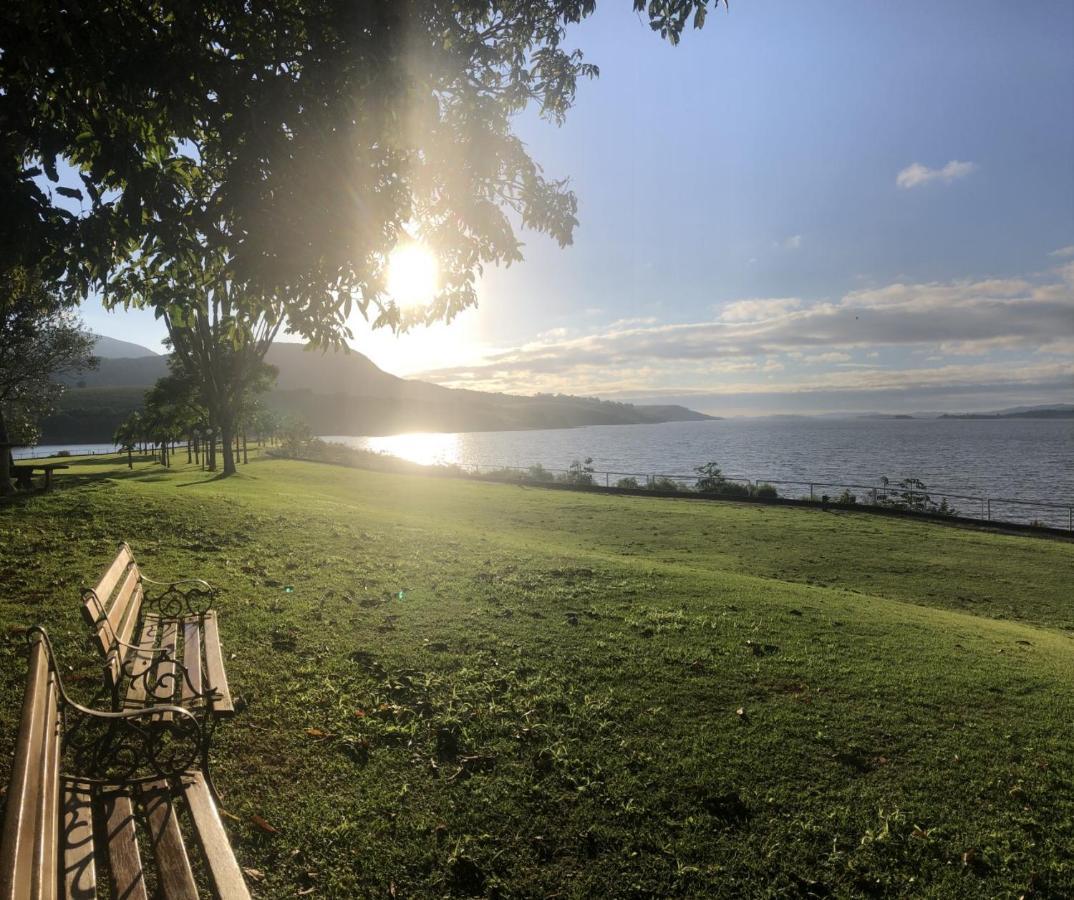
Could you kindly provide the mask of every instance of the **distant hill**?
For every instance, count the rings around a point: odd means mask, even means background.
[[[942,414],[939,418],[948,419],[1009,419],[1016,418],[1039,419],[1074,419],[1074,405],[1068,404],[1059,404],[1051,406],[1017,407],[1012,409],[993,412],[954,414]]]
[[[639,405],[563,395],[523,396],[446,388],[423,381],[404,379],[385,372],[359,352],[339,353],[308,350],[296,343],[275,343],[265,359],[279,370],[276,387],[267,397],[269,405],[304,418],[318,434],[373,435],[417,431],[446,432],[556,428],[612,424],[649,424],[714,418],[676,405]],[[143,351],[139,356],[107,357],[105,351],[113,347],[103,343],[99,368],[70,379],[57,413],[43,422],[43,442],[107,442],[130,412],[141,407],[143,393],[167,372],[167,358],[135,345],[125,345]]]
[[[93,354],[102,358],[120,358],[161,357],[158,353],[141,345],[98,334],[92,334],[95,340]]]

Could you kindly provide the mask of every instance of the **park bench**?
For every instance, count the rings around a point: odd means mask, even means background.
[[[43,472],[43,490],[48,491],[51,487],[53,470],[66,469],[70,466],[64,463],[47,463],[45,464],[29,464],[15,465],[12,470],[17,486],[21,489],[29,491],[32,487],[32,477],[35,472]]]
[[[36,625],[30,632],[30,665],[9,785],[0,854],[0,899],[8,900],[49,900],[61,897],[89,900],[100,895],[133,900],[145,900],[150,895],[186,900],[199,897],[198,883],[210,885],[214,897],[237,900],[250,897],[205,777],[196,764],[202,751],[201,723],[189,710],[174,706],[104,712],[85,707],[68,698],[46,632]]]
[[[157,582],[142,573],[128,544],[122,542],[116,556],[94,587],[83,589],[83,615],[93,630],[93,642],[105,659],[105,678],[112,695],[113,709],[134,709],[173,704],[204,715],[208,728],[216,718],[233,715],[234,708],[227,681],[216,612],[206,607],[215,594],[210,584],[200,579],[187,579],[171,583]],[[153,597],[146,595],[145,587],[160,589]]]

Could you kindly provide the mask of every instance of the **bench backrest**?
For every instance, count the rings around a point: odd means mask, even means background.
[[[143,595],[140,570],[129,545],[122,543],[115,558],[94,587],[83,592],[83,617],[94,631],[93,639],[108,662],[106,673],[114,685],[118,683],[122,672],[122,662],[126,655],[140,614]]]
[[[59,786],[60,735],[59,694],[57,678],[49,664],[45,645],[40,635],[36,635],[31,648],[29,672],[14,760],[6,801],[7,805],[0,854],[0,900],[47,899],[56,897],[57,887],[59,827]]]

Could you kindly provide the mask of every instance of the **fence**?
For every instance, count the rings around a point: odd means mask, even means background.
[[[849,502],[864,506],[904,505],[910,508],[936,507],[945,502],[952,514],[965,518],[1020,524],[1037,524],[1074,531],[1074,504],[964,494],[931,486],[895,483],[867,485],[849,482],[801,481],[752,476],[724,474],[727,481],[753,488],[761,484],[771,484],[783,497],[818,501],[826,498],[832,502],[840,502],[839,492],[844,491],[854,499]],[[540,483],[542,473],[562,481],[569,481],[583,475],[592,478],[591,485],[613,488],[622,479],[635,479],[640,487],[652,489],[662,483],[673,483],[687,489],[693,489],[702,476],[695,474],[644,473],[619,471],[588,471],[564,468],[470,465],[460,467],[476,475],[490,475],[517,471],[520,479]]]

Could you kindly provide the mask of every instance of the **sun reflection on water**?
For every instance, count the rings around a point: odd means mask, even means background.
[[[411,433],[395,435],[362,438],[362,446],[375,452],[385,453],[423,465],[450,465],[460,462],[460,435],[453,433]]]

